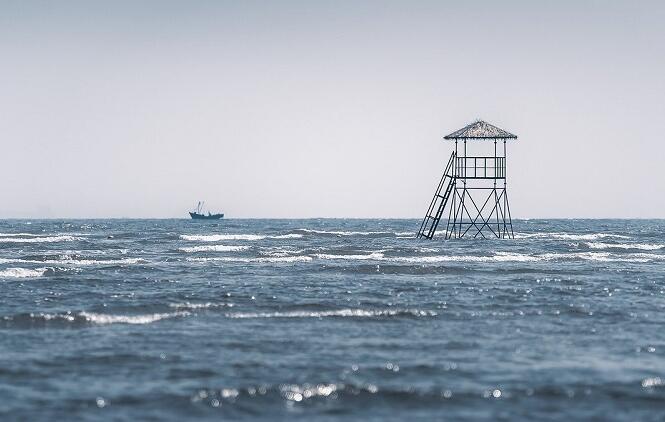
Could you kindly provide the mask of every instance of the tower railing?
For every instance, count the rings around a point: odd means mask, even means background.
[[[506,175],[506,161],[505,157],[484,156],[457,156],[455,165],[456,169],[455,175],[459,178],[470,179],[505,179]]]

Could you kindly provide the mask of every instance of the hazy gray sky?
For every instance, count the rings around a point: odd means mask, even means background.
[[[280,1],[1,1],[0,9],[0,217],[180,217],[201,198],[230,217],[422,217],[453,146],[441,137],[480,117],[520,136],[508,150],[509,193],[514,217],[665,217],[665,2],[560,1],[556,2]]]

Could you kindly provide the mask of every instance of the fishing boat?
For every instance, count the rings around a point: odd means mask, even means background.
[[[197,206],[195,210],[189,212],[190,217],[195,220],[217,220],[223,218],[225,214],[221,213],[213,214],[208,211],[206,215],[203,210],[204,202],[199,201]]]

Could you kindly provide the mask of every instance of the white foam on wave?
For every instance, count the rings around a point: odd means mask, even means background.
[[[582,252],[578,253],[554,253],[536,254],[532,255],[515,253],[497,253],[496,255],[486,256],[453,255],[447,256],[405,257],[386,258],[386,260],[393,260],[399,262],[422,263],[451,262],[534,262],[578,260],[605,262],[614,262],[643,263],[661,260],[665,260],[665,255],[647,254],[614,254],[607,252]]]
[[[294,233],[290,234],[280,235],[273,236],[269,236],[270,238],[275,239],[288,239],[301,238],[304,236],[301,234]]]
[[[324,259],[355,260],[380,260],[384,258],[384,254],[380,252],[374,252],[367,255],[354,254],[350,255],[323,254],[314,254],[315,258]]]
[[[199,258],[185,258],[189,261],[196,262],[227,262],[250,263],[284,263],[307,262],[312,261],[313,258],[309,256],[276,256],[272,257],[257,257],[253,258],[231,257],[221,257]]]
[[[36,278],[45,275],[47,268],[28,269],[24,268],[7,268],[0,271],[0,278]]]
[[[44,236],[44,233],[37,234],[33,233],[0,233],[0,237],[37,237]]]
[[[302,234],[269,235],[245,234],[214,234],[212,235],[181,235],[180,239],[188,241],[195,241],[210,242],[230,240],[242,240],[251,241],[262,240],[267,238],[272,239],[286,239],[303,238]]]
[[[179,317],[190,315],[190,313],[185,311],[177,311],[179,312],[165,313],[158,313],[142,315],[118,315],[104,314],[85,312],[81,312],[77,315],[84,317],[86,321],[97,324],[112,324],[116,323],[131,324],[149,324],[164,319]]]
[[[241,319],[264,318],[313,318],[336,317],[359,317],[363,318],[380,317],[406,316],[421,317],[428,317],[437,316],[436,312],[427,310],[409,309],[374,310],[352,309],[340,309],[342,310],[319,311],[302,311],[280,312],[258,313],[227,313],[226,316],[230,318]]]
[[[23,238],[14,236],[1,238],[0,236],[0,243],[43,243],[62,242],[84,240],[83,238],[75,236],[65,235],[58,235],[56,236],[34,237]]]
[[[413,232],[395,232],[394,234],[399,237],[416,237],[416,234]]]
[[[608,238],[623,239],[630,239],[630,237],[622,235],[605,233],[581,234],[572,234],[560,232],[554,232],[550,233],[515,233],[515,239],[541,238],[559,240],[595,240]]]
[[[582,260],[604,262],[615,262],[638,263],[643,263],[665,259],[665,255],[648,254],[644,253],[630,254],[615,254],[608,252],[582,252],[578,253],[550,253],[537,255],[544,260]]]
[[[185,303],[173,303],[168,305],[172,308],[179,309],[187,309],[191,310],[206,309],[214,308],[225,307],[231,308],[235,306],[233,303],[215,303],[211,302],[199,303],[183,302]]]
[[[633,244],[627,243],[617,243],[617,244],[598,242],[590,242],[586,245],[592,249],[609,249],[613,248],[622,249],[627,249],[650,250],[657,250],[665,248],[665,244],[651,244],[637,243]]]
[[[188,247],[179,248],[179,250],[185,252],[189,253],[200,252],[234,252],[246,250],[250,248],[249,246],[220,245],[204,245],[200,246]]]
[[[39,264],[62,265],[77,265],[81,266],[96,265],[127,265],[148,262],[140,258],[130,258],[111,260],[73,259],[66,258],[55,260],[51,259],[47,260],[28,260],[22,259],[0,258],[0,264],[21,263]]]
[[[213,242],[227,240],[261,240],[267,237],[263,235],[239,234],[216,234],[214,235],[181,235],[180,239],[188,241],[194,241]]]
[[[403,232],[381,231],[332,231],[309,229],[298,229],[301,231],[309,233],[322,234],[327,234],[341,236],[360,236],[379,235],[384,234],[400,236],[407,236],[405,235],[416,236],[411,232]]]
[[[396,262],[419,263],[455,262],[530,262],[543,260],[541,257],[530,255],[514,253],[497,253],[496,255],[484,256],[462,255],[447,255],[431,256],[409,257],[394,257],[386,258],[386,260]]]
[[[491,255],[440,255],[403,257],[399,256],[387,257],[381,252],[376,251],[368,254],[350,254],[346,255],[324,254],[259,257],[254,258],[232,257],[187,258],[188,261],[201,262],[269,263],[286,263],[309,262],[315,259],[324,260],[335,260],[358,261],[369,260],[383,262],[419,264],[431,264],[453,262],[485,263],[490,262],[535,262],[558,261],[572,261],[579,260],[603,262],[615,262],[642,263],[665,260],[665,255],[643,253],[625,254],[619,254],[607,252],[548,253],[540,254],[528,254],[501,252]]]
[[[665,260],[665,255],[649,254],[644,253],[632,254],[615,254],[607,252],[552,253],[538,254],[528,254],[501,252],[491,255],[480,256],[472,255],[441,255],[406,257],[386,257],[381,253],[376,252],[368,255],[345,255],[317,254],[313,256],[322,259],[357,260],[374,260],[384,262],[406,263],[419,264],[429,264],[449,262],[536,262],[570,260],[581,260],[605,262],[627,262],[642,263],[661,260]]]
[[[294,256],[302,254],[306,249],[299,249],[291,247],[278,247],[276,248],[268,248],[260,252],[261,255],[271,257],[283,257]]]

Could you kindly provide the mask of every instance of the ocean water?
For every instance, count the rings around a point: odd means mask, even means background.
[[[0,220],[0,420],[246,420],[581,420],[663,420],[665,416],[665,220],[516,220],[514,240],[415,240],[419,220],[230,220],[199,222],[182,220]]]

